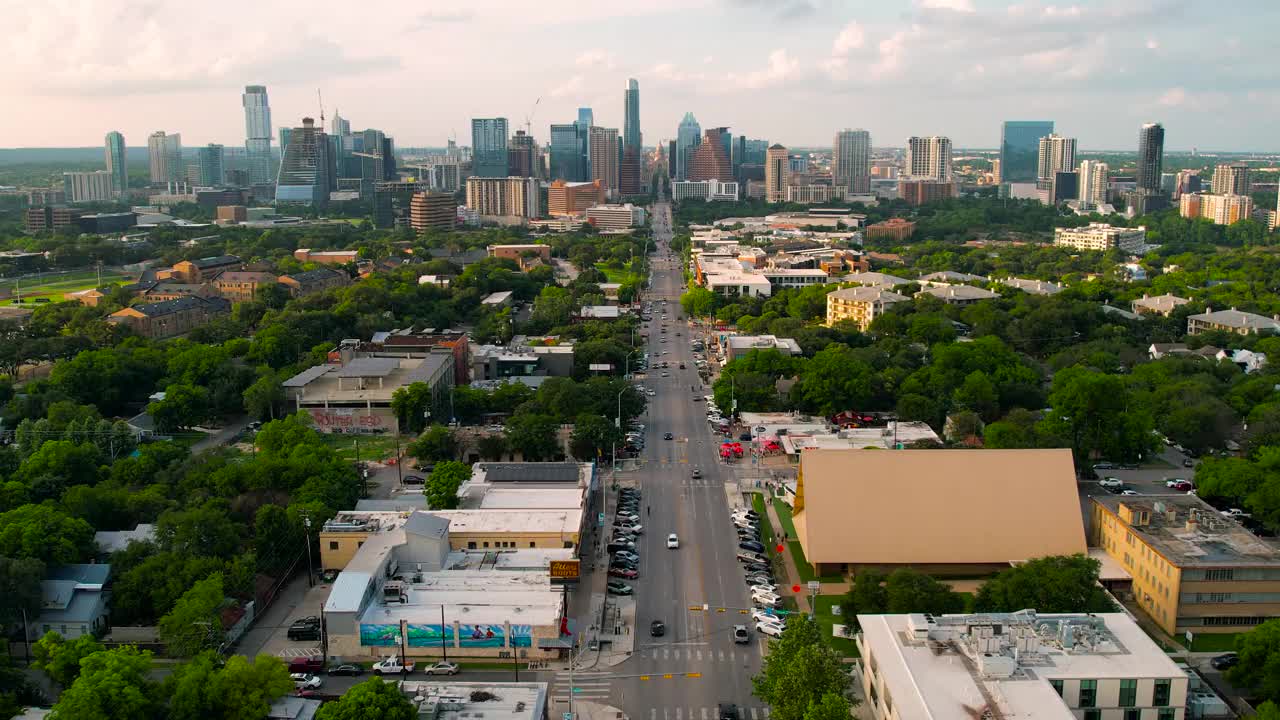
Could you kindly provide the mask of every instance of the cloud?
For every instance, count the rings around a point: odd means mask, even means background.
[[[946,10],[964,13],[974,13],[975,9],[971,0],[918,0],[917,5],[919,8],[927,10]]]
[[[443,24],[449,24],[469,22],[475,18],[475,14],[472,10],[460,8],[445,8],[437,7],[418,14],[416,20],[411,24],[413,29],[422,29]]]
[[[616,57],[614,53],[598,48],[588,50],[581,53],[575,58],[575,65],[581,68],[604,70],[608,71],[616,68]]]
[[[554,88],[549,92],[549,96],[558,98],[581,94],[585,86],[583,75],[574,75],[564,82]]]
[[[706,79],[705,73],[698,72],[694,73],[686,72],[676,65],[671,63],[660,63],[640,73],[641,76],[661,83],[673,85],[694,84],[700,83]]]
[[[1163,93],[1157,101],[1159,105],[1170,107],[1177,107],[1186,103],[1188,96],[1185,90],[1180,87],[1175,87]]]
[[[845,57],[853,50],[863,48],[866,33],[856,21],[852,21],[845,26],[837,36],[833,44],[832,55],[838,57]]]
[[[778,85],[792,79],[797,75],[800,65],[799,60],[790,57],[785,49],[776,49],[770,53],[767,68],[742,74],[730,73],[727,79],[730,85],[739,89],[761,89]]]
[[[730,5],[739,8],[770,11],[774,17],[784,20],[797,20],[815,15],[827,9],[830,5],[829,0],[729,0]]]
[[[1146,49],[1150,50],[1154,50],[1159,49],[1160,45],[1155,39],[1148,38],[1145,44]]]

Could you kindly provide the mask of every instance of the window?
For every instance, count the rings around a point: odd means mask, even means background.
[[[339,550],[339,541],[329,541],[329,550]]]
[[[489,548],[489,543],[488,541],[484,541],[483,544],[483,548]]]
[[[1051,686],[1054,690],[1060,697],[1063,695],[1063,691],[1064,685],[1063,680],[1059,679],[1052,679],[1048,682],[1050,682]]]
[[[1083,715],[1084,720],[1101,720],[1101,710],[1095,709],[1091,709],[1085,711]]]
[[[1157,720],[1175,720],[1176,716],[1176,710],[1172,708],[1162,708],[1158,711]]]
[[[1120,682],[1119,699],[1119,707],[1133,707],[1136,703],[1136,695],[1137,683],[1136,679],[1122,679]]]
[[[1219,569],[1209,569],[1204,571],[1204,579],[1208,581],[1225,580],[1234,580],[1234,572],[1232,568],[1221,568]]]
[[[357,547],[359,548],[362,547],[364,541],[358,541],[357,543]]]
[[[474,541],[469,541],[468,544],[468,549],[476,549],[476,542]]]
[[[1154,687],[1153,700],[1152,705],[1159,707],[1169,705],[1171,692],[1171,680],[1167,679],[1159,679],[1155,681]]]
[[[1141,710],[1134,709],[1130,709],[1125,711],[1124,716],[1124,720],[1141,720]]]
[[[1081,680],[1080,684],[1079,699],[1078,706],[1082,708],[1090,708],[1096,706],[1097,686],[1097,680]]]

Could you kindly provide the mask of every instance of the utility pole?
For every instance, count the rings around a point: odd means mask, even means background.
[[[314,574],[312,566],[312,557],[310,547],[310,529],[312,525],[311,518],[308,516],[304,518],[304,534],[306,545],[306,553],[308,569],[308,581],[309,587],[314,587]]]
[[[447,661],[446,627],[445,622],[445,607],[443,603],[441,605],[441,647],[444,661]]]

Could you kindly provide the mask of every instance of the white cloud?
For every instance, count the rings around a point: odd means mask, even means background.
[[[614,53],[598,48],[585,51],[578,55],[575,59],[575,65],[582,68],[610,71],[616,68],[616,57]]]
[[[764,69],[742,74],[730,73],[728,77],[729,84],[738,89],[760,89],[777,85],[795,77],[799,70],[800,63],[797,59],[790,57],[785,49],[776,49],[769,54],[768,66]]]
[[[584,78],[580,75],[574,75],[564,82],[550,91],[550,97],[563,97],[581,94],[585,86]]]
[[[862,28],[857,22],[853,21],[846,25],[837,36],[833,44],[832,55],[838,57],[847,56],[850,51],[862,48],[864,44],[865,34]]]
[[[1188,96],[1185,90],[1180,87],[1176,87],[1169,90],[1162,94],[1158,100],[1158,104],[1168,107],[1175,107],[1183,105],[1187,101]]]
[[[1155,39],[1148,38],[1144,46],[1149,50],[1154,50],[1159,49],[1160,45]]]
[[[965,13],[974,13],[975,9],[971,0],[919,0],[917,4],[921,9],[938,10],[947,10]]]

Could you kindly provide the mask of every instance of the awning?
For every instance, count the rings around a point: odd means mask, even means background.
[[[544,637],[538,639],[537,647],[541,649],[572,649],[576,640],[578,639],[578,623],[576,619],[568,618],[567,623],[569,634],[552,638]]]

